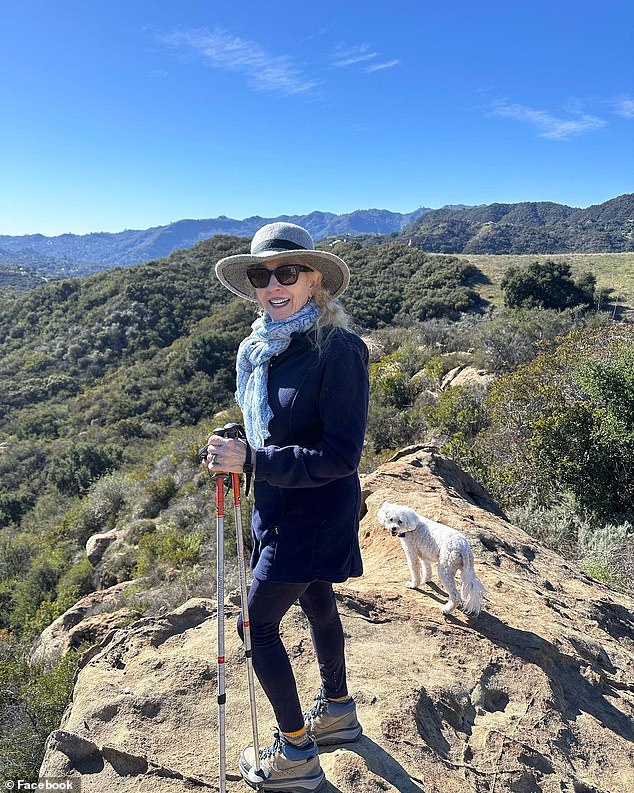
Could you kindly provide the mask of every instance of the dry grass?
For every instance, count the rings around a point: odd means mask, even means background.
[[[612,297],[618,300],[618,304],[634,310],[634,252],[625,253],[596,253],[529,255],[482,255],[460,254],[460,258],[466,259],[480,269],[491,283],[475,285],[481,297],[497,306],[503,305],[500,283],[507,269],[512,266],[524,267],[535,261],[543,262],[548,259],[570,263],[573,275],[577,276],[584,272],[590,271],[595,275],[598,287],[606,287],[613,290]]]

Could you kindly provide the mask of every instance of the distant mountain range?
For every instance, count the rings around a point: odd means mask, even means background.
[[[355,235],[362,244],[380,242],[385,234],[428,252],[484,254],[532,254],[634,251],[634,192],[584,209],[548,202],[499,203],[477,206],[453,205],[434,210],[425,206],[406,214],[375,209],[361,210],[341,215],[324,212],[313,212],[307,215],[284,215],[274,218],[252,217],[242,220],[221,217],[204,220],[184,220],[144,230],[126,230],[118,233],[102,232],[83,235],[65,234],[51,238],[39,234],[20,236],[0,236],[0,288],[5,284],[31,286],[33,275],[56,278],[88,274],[115,266],[127,266],[167,256],[174,250],[188,248],[217,234],[250,238],[262,224],[277,221],[291,221],[308,228],[315,240],[343,238]],[[23,274],[19,277],[12,273],[12,268]]]
[[[405,214],[377,209],[361,210],[341,215],[324,212],[313,212],[307,215],[286,215],[270,218],[256,216],[241,220],[224,217],[202,220],[183,220],[145,230],[127,230],[115,233],[103,232],[82,235],[68,234],[52,237],[37,234],[21,236],[0,235],[0,262],[6,266],[11,264],[14,256],[16,266],[27,266],[54,276],[85,275],[112,266],[127,266],[167,256],[176,249],[190,248],[198,242],[219,234],[250,237],[264,224],[276,221],[287,221],[299,224],[308,229],[316,240],[328,237],[355,234],[386,234],[400,231],[430,209],[423,207]]]

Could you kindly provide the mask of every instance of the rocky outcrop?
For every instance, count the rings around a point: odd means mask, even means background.
[[[119,608],[121,594],[135,582],[129,581],[90,594],[82,598],[47,627],[34,642],[31,652],[31,662],[51,664],[71,649],[75,649],[87,642],[96,643],[105,637],[109,631],[130,623],[136,614],[131,608]]]
[[[453,387],[463,386],[481,388],[488,388],[495,379],[495,375],[485,370],[479,369],[466,365],[461,365],[450,370],[443,378],[441,382],[441,391]]]
[[[503,793],[622,793],[634,789],[634,602],[592,580],[508,522],[483,489],[431,448],[412,446],[364,479],[365,512],[361,526],[365,575],[336,588],[347,641],[349,684],[357,699],[365,734],[355,743],[321,752],[328,781],[323,793],[469,793]],[[214,602],[194,599],[168,616],[140,620],[125,630],[113,631],[79,671],[72,700],[59,729],[50,736],[41,773],[80,776],[84,793],[113,789],[118,791],[218,789]],[[444,595],[435,583],[417,591],[404,588],[409,576],[398,540],[386,534],[375,522],[376,511],[385,498],[410,505],[428,517],[453,525],[467,535],[474,549],[477,571],[490,596],[479,618],[440,614]],[[228,791],[246,791],[237,769],[237,754],[250,740],[245,662],[233,625],[239,609],[229,597],[226,609]],[[283,637],[292,659],[301,695],[307,707],[318,687],[318,672],[304,615],[296,606],[283,622]],[[258,688],[261,742],[268,740],[267,726],[274,723],[271,708]]]

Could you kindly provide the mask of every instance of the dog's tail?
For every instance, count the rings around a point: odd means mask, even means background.
[[[461,573],[461,594],[462,602],[460,607],[463,612],[476,616],[480,613],[483,603],[487,593],[485,588],[481,581],[476,577],[474,566],[474,558],[471,549],[467,549],[462,553],[463,565]]]

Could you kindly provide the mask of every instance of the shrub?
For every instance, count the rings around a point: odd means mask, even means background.
[[[23,515],[34,505],[36,498],[36,494],[23,490],[0,493],[0,527],[19,522]]]
[[[589,326],[598,326],[609,322],[604,315],[584,315],[577,309],[568,309],[563,311],[531,309],[509,309],[495,312],[490,318],[481,320],[473,326],[469,339],[469,346],[474,348],[473,365],[495,372],[511,372],[521,364],[530,362],[539,352],[556,347],[556,339],[574,330]]]
[[[582,567],[587,574],[611,587],[634,595],[634,528],[631,523],[625,522],[617,525],[613,524],[583,526],[579,534],[579,553]]]
[[[588,527],[589,520],[571,492],[563,493],[550,506],[546,506],[533,497],[520,504],[509,507],[507,513],[509,520],[532,536],[541,544],[572,560],[579,558],[579,533]]]
[[[593,304],[596,279],[591,273],[584,273],[576,282],[572,277],[570,264],[560,261],[547,260],[543,263],[534,262],[524,269],[509,267],[501,282],[505,305],[511,308],[549,308],[559,310],[580,305],[587,307]]]
[[[215,568],[197,564],[192,567],[181,571],[174,577],[167,581],[160,581],[146,589],[141,586],[132,586],[123,593],[122,601],[129,607],[133,608],[148,616],[163,614],[168,610],[176,608],[189,599],[194,597],[215,598]],[[235,560],[228,559],[225,568],[225,591],[230,592],[239,586],[237,567]]]
[[[27,663],[27,646],[22,646],[5,636],[0,638],[0,777],[4,779],[19,778],[37,782],[39,769],[43,758],[45,741],[50,732],[58,727],[64,710],[68,704],[80,653],[76,651],[69,652],[51,669]]]
[[[489,423],[485,406],[486,388],[480,387],[454,386],[440,393],[436,404],[423,407],[423,412],[428,423],[445,440],[441,450],[465,469],[473,470],[473,439]]]
[[[177,501],[164,513],[163,518],[168,521],[171,526],[179,530],[192,531],[209,523],[212,509],[213,492],[211,488],[206,492],[200,494],[197,490],[192,494],[186,495]]]
[[[395,321],[409,325],[414,321],[447,315],[454,316],[477,305],[479,298],[472,284],[479,271],[472,265],[455,257],[432,257],[415,248],[396,242],[367,247],[352,242],[336,244],[332,250],[346,260],[355,275],[344,297],[344,304],[355,320],[365,328],[380,328]]]
[[[367,439],[376,452],[382,449],[392,449],[408,443],[415,437],[419,437],[426,431],[421,410],[415,406],[417,396],[437,373],[432,354],[409,342],[370,366],[370,399],[367,430]],[[418,372],[421,376],[415,377]]]
[[[7,579],[12,579],[21,576],[28,567],[32,559],[37,552],[37,547],[35,538],[25,533],[15,534],[10,533],[6,529],[0,537],[0,580]]]
[[[53,484],[63,493],[71,495],[81,494],[87,491],[91,484],[104,474],[120,466],[124,456],[123,447],[113,443],[102,443],[72,442],[66,450],[58,453],[54,464],[47,469],[48,480]]]
[[[157,564],[176,568],[191,567],[198,559],[203,540],[202,533],[186,533],[169,527],[158,529],[154,532],[143,536],[139,543],[136,572],[136,576],[145,576],[157,571]]]
[[[497,380],[493,385],[487,402],[491,424],[477,439],[479,450],[488,463],[483,473],[487,485],[504,505],[525,501],[532,495],[545,504],[551,503],[561,491],[570,490],[585,508],[607,521],[634,509],[634,328],[614,325],[589,331],[574,332],[565,338],[555,351],[540,354],[532,362]]]
[[[148,519],[141,519],[133,521],[127,528],[126,533],[128,541],[134,544],[138,543],[139,541],[144,535],[155,531],[157,527],[155,521]]]
[[[56,584],[67,563],[66,553],[58,546],[57,548],[40,550],[27,571],[19,578],[15,580],[8,617],[8,626],[24,630],[40,607],[46,601],[53,602],[56,598]],[[38,628],[34,628],[28,631],[30,635],[34,635]]]
[[[167,507],[171,499],[176,493],[178,489],[174,478],[170,475],[165,475],[157,479],[149,481],[145,486],[145,492],[144,497],[138,506],[136,512],[138,517],[151,518],[157,517],[162,510]]]
[[[128,476],[118,472],[102,477],[92,486],[86,496],[67,513],[63,522],[69,535],[73,537],[79,545],[83,547],[88,539],[93,534],[109,530],[115,527],[118,518],[127,506],[135,499],[139,486]]]
[[[564,492],[549,506],[545,506],[534,499],[508,510],[509,519],[540,542],[565,557],[578,563],[586,574],[617,590],[634,595],[634,527],[628,522],[618,524],[602,523],[597,516],[587,511],[571,492]]]

